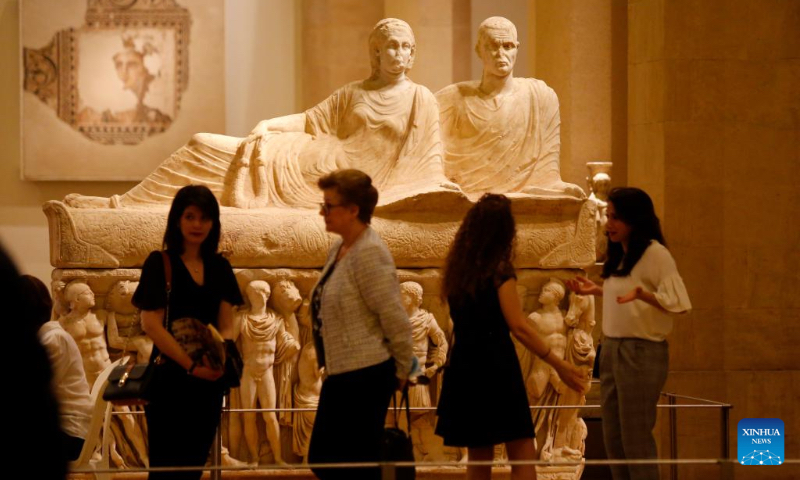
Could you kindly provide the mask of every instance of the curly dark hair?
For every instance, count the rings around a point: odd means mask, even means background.
[[[448,253],[444,269],[441,297],[444,301],[452,301],[459,303],[467,298],[474,298],[479,287],[489,280],[494,278],[500,269],[511,269],[512,265],[516,228],[514,218],[511,212],[511,202],[505,195],[487,193],[468,211],[456,235]]]
[[[180,189],[174,197],[167,219],[167,225],[163,240],[163,248],[167,251],[182,254],[184,247],[184,240],[180,227],[181,217],[188,206],[197,206],[212,222],[212,227],[207,237],[200,246],[200,253],[203,258],[209,258],[216,254],[218,249],[221,233],[220,208],[216,198],[208,187],[201,185],[187,185]]]
[[[616,216],[623,222],[631,227],[627,253],[623,251],[622,243],[608,241],[608,250],[607,259],[603,266],[601,277],[606,278],[613,276],[628,276],[633,268],[640,259],[653,239],[666,246],[657,215],[652,201],[648,194],[639,188],[631,187],[616,187],[609,191],[608,200],[613,206]]]

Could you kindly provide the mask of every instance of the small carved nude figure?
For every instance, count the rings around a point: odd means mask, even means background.
[[[64,286],[63,290],[59,290],[63,283],[56,284],[56,296],[64,301],[61,307],[62,314],[58,320],[64,328],[75,340],[81,353],[87,380],[91,388],[101,372],[111,364],[104,335],[104,327],[91,308],[95,306],[95,296],[88,284],[81,280],[74,280]],[[116,465],[145,465],[147,461],[147,450],[144,443],[141,427],[137,424],[128,407],[115,407],[116,410],[125,414],[115,416],[110,428],[116,440],[111,455]],[[68,309],[63,313],[65,304]]]
[[[566,340],[567,326],[562,312],[559,308],[559,304],[565,295],[565,288],[562,282],[556,279],[551,279],[543,286],[539,298],[542,308],[529,316],[538,332],[557,356],[564,358],[566,347]],[[527,383],[528,390],[532,400],[537,400],[542,397],[549,383],[560,390],[562,385],[555,371],[545,362],[538,357],[533,360],[532,371]]]
[[[103,325],[91,310],[95,305],[95,296],[88,284],[79,280],[75,280],[66,285],[63,292],[63,297],[68,306],[68,312],[61,316],[58,320],[66,331],[75,339],[81,353],[88,382],[91,388],[99,374],[111,363],[106,344]]]
[[[542,288],[539,298],[542,308],[528,316],[537,332],[554,354],[560,358],[565,358],[567,339],[567,328],[562,311],[558,307],[565,295],[565,286],[560,280],[551,278]],[[530,374],[526,381],[526,387],[531,405],[556,405],[559,396],[567,389],[553,368],[539,357],[534,357]],[[550,432],[554,425],[556,415],[553,410],[535,410],[533,414],[537,440],[541,459],[549,459],[551,455],[553,436]]]
[[[249,409],[255,408],[257,404],[266,409],[275,409],[277,397],[273,366],[296,354],[300,347],[295,339],[285,331],[284,324],[280,317],[273,311],[266,307],[272,289],[266,281],[256,280],[251,282],[246,289],[246,295],[250,304],[249,310],[241,311],[236,315],[240,336],[244,366],[239,392],[242,408]],[[276,464],[282,464],[279,423],[275,412],[264,412],[263,417],[265,421],[267,438]],[[249,450],[251,462],[258,463],[259,457],[259,445],[256,418],[256,414],[252,412],[243,413],[245,439]]]

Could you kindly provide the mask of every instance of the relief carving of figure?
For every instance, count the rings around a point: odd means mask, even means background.
[[[273,308],[282,318],[286,332],[296,341],[299,337],[299,326],[296,314],[302,303],[302,298],[295,284],[290,280],[285,279],[277,282],[271,299]],[[276,379],[278,387],[278,395],[277,404],[279,408],[292,408],[294,370],[298,359],[296,355],[291,355],[276,365]],[[279,413],[280,423],[284,425],[292,425],[292,412],[285,411]],[[300,345],[298,342],[298,350]]]
[[[595,222],[596,228],[596,261],[601,262],[605,261],[607,253],[607,240],[605,232],[605,228],[607,221],[607,215],[608,195],[611,185],[611,180],[610,173],[612,162],[588,162],[589,175],[587,178],[590,194],[588,199],[592,201],[597,205]]]
[[[313,342],[308,342],[302,347],[297,366],[299,381],[294,389],[294,402],[295,408],[317,408],[322,385],[322,378],[324,369],[319,368],[317,360],[317,353]],[[293,418],[293,452],[297,455],[303,457],[303,463],[307,463],[308,451],[316,413],[314,410],[307,412],[296,412]]]
[[[139,283],[126,280],[122,280],[113,284],[106,297],[107,311],[106,318],[108,345],[125,353],[134,352],[137,356],[137,362],[142,363],[148,362],[153,348],[153,341],[143,332],[137,310],[131,303],[132,297]]]
[[[591,334],[595,324],[594,313],[594,297],[590,295],[578,295],[573,292],[570,296],[569,308],[564,320],[568,327],[566,355],[566,361],[590,371],[596,355]],[[565,460],[578,461],[583,457],[587,427],[582,419],[578,417],[578,409],[559,409],[556,414],[557,418],[552,451],[554,458]],[[585,396],[570,389],[565,389],[559,397],[559,405],[585,405]]]
[[[95,306],[95,296],[88,284],[81,281],[72,281],[64,287],[63,298],[68,307],[68,312],[57,319],[66,331],[75,339],[81,353],[88,383],[91,387],[99,374],[111,363],[106,345],[104,327],[95,314],[91,309]]]
[[[437,321],[433,314],[422,308],[423,292],[422,286],[418,283],[409,281],[400,285],[402,301],[412,326],[412,336],[414,344],[414,353],[423,368],[423,376],[432,379],[445,362],[447,357],[448,345],[445,334],[439,326]],[[435,436],[428,412],[411,412],[412,427],[411,431],[413,443],[421,459],[425,458],[430,452],[432,444],[442,443]],[[420,382],[409,387],[409,407],[432,407],[429,382]],[[400,398],[399,392],[397,398],[398,402]]]
[[[95,306],[95,295],[88,284],[80,280],[74,280],[67,284],[60,282],[55,283],[55,297],[63,303],[59,308],[63,313],[58,319],[62,326],[75,340],[81,353],[87,380],[91,389],[100,373],[111,364],[106,342],[104,326],[91,309]],[[132,416],[128,407],[116,407],[114,409],[124,414],[114,416],[111,426],[113,438],[110,453],[115,464],[119,467],[145,465],[148,460],[146,447],[144,443],[141,427]]]
[[[299,346],[296,340],[286,332],[282,319],[273,311],[266,307],[271,291],[270,285],[266,281],[255,280],[250,282],[246,289],[246,295],[250,304],[249,309],[237,313],[235,317],[244,364],[243,373],[239,390],[241,408],[250,409],[256,408],[257,404],[266,409],[275,409],[277,396],[273,367],[297,353]],[[275,463],[284,463],[281,453],[280,426],[275,412],[263,412],[267,438]],[[245,412],[243,416],[245,438],[252,462],[257,464],[260,457],[256,416],[255,412]]]
[[[459,188],[445,178],[436,99],[428,89],[411,81],[406,75],[413,64],[416,46],[414,35],[409,25],[401,20],[389,18],[377,23],[369,37],[369,57],[373,72],[368,79],[347,84],[320,103],[305,112],[261,121],[245,139],[213,134],[197,134],[142,182],[126,193],[109,199],[71,195],[64,200],[73,207],[118,207],[167,203],[178,189],[191,182],[208,185],[223,205],[242,208],[281,207],[317,208],[319,198],[316,182],[322,175],[338,169],[353,168],[366,172],[381,193],[378,206],[385,206],[413,196],[437,192],[460,199],[464,198]]]
[[[542,287],[539,299],[541,308],[529,316],[537,332],[554,354],[560,358],[565,358],[567,342],[567,325],[564,321],[564,317],[559,305],[565,295],[565,286],[560,280],[552,278]],[[553,368],[538,356],[534,356],[530,373],[526,381],[526,385],[531,405],[544,406],[557,404],[561,394],[568,390]],[[551,455],[553,438],[551,431],[555,425],[555,410],[533,410],[533,415],[540,455],[541,459],[549,459]]]
[[[513,71],[519,46],[516,28],[513,23],[502,17],[490,17],[482,22],[478,30],[478,40],[475,49],[483,64],[483,73],[480,81],[467,81],[448,86],[436,93],[441,113],[442,136],[445,147],[445,170],[448,177],[461,186],[464,192],[471,196],[491,192],[513,193],[518,192],[544,196],[563,195],[584,198],[585,194],[579,186],[562,181],[560,171],[560,118],[558,98],[555,92],[541,80],[530,78],[514,78]]]
[[[308,343],[313,341],[312,326],[312,321],[310,305],[310,299],[303,299],[301,305],[298,310],[296,316],[299,328],[299,336],[298,338],[301,346],[304,346]]]

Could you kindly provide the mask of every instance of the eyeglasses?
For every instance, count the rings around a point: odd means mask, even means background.
[[[319,206],[321,211],[324,215],[328,215],[333,208],[345,206],[345,204],[333,204],[326,202],[322,202],[324,203],[319,203]]]

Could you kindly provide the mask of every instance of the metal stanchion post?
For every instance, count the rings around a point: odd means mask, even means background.
[[[212,447],[212,466],[219,467],[221,464],[222,452],[221,454],[222,446],[222,412],[220,412],[220,421],[217,429]],[[215,469],[210,472],[210,480],[221,480],[221,472],[219,469]],[[227,397],[223,397],[223,409],[226,405],[227,401]]]
[[[396,480],[396,465],[381,465],[381,480]]]
[[[677,411],[674,407],[676,404],[676,397],[672,395],[668,395],[668,402],[670,406],[669,412],[670,448],[671,457],[673,460],[677,459]],[[673,480],[677,480],[678,478],[677,464],[670,464],[670,478]]]
[[[729,408],[725,407],[721,407],[721,431],[722,435],[721,450],[721,454],[723,459],[729,459],[730,457],[729,427]]]

